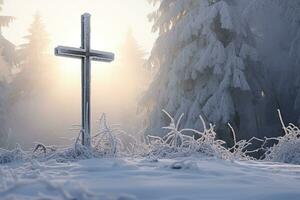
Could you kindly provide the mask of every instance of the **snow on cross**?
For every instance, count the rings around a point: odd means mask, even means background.
[[[114,54],[112,53],[99,51],[95,50],[91,50],[90,45],[90,20],[91,14],[86,13],[81,16],[81,48],[75,48],[71,47],[59,46],[55,49],[55,55],[60,56],[81,59],[82,63],[81,68],[82,102],[82,144],[88,147],[92,146],[91,145],[91,141],[90,136],[91,127],[90,118],[91,120],[90,111],[90,92],[91,70],[91,61],[93,60],[95,61],[110,62],[114,60]]]

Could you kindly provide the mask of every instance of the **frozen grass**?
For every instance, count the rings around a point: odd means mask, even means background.
[[[278,110],[279,117],[285,134],[283,136],[275,138],[267,138],[261,139],[254,137],[249,140],[243,140],[237,141],[235,132],[231,125],[228,124],[233,135],[234,145],[230,148],[225,148],[226,142],[217,139],[216,136],[217,135],[212,124],[207,128],[206,124],[201,116],[199,116],[204,128],[203,132],[192,129],[183,129],[179,130],[180,121],[184,115],[181,115],[177,122],[165,111],[163,112],[170,118],[171,122],[170,125],[163,128],[169,130],[168,134],[164,137],[148,136],[149,140],[149,147],[150,151],[149,155],[159,158],[170,158],[190,156],[196,154],[196,155],[211,156],[227,160],[257,160],[249,155],[252,153],[264,151],[263,160],[275,162],[280,162],[294,164],[300,164],[300,129],[293,124],[285,125],[281,115],[280,110]],[[254,150],[249,150],[254,141],[262,143],[261,147]],[[194,137],[192,137],[184,134],[187,132],[191,132]],[[275,144],[271,147],[266,146],[271,143]]]
[[[180,116],[177,122],[164,110],[162,111],[169,117],[170,121],[170,125],[163,128],[169,131],[166,136],[162,137],[152,136],[148,136],[149,146],[150,151],[149,155],[159,158],[170,158],[191,156],[196,154],[211,157],[217,157],[217,158],[234,160],[253,159],[247,155],[252,152],[247,151],[247,148],[251,145],[253,140],[260,140],[256,138],[253,138],[247,141],[246,140],[236,141],[236,136],[234,131],[230,124],[227,125],[232,129],[232,131],[234,138],[234,143],[233,147],[229,148],[225,148],[226,142],[222,140],[217,139],[217,134],[214,129],[214,126],[210,123],[208,128],[205,122],[201,116],[199,117],[204,128],[203,132],[193,129],[183,129],[179,130],[180,122],[183,116],[183,114]],[[193,134],[186,135],[188,132]]]
[[[86,147],[81,144],[81,137],[82,131],[79,131],[78,137],[77,137],[72,145],[64,148],[58,148],[54,146],[47,146],[41,143],[36,142],[34,147],[32,151],[23,151],[19,145],[11,151],[5,150],[0,150],[0,164],[4,164],[20,160],[21,161],[35,159],[39,161],[55,160],[58,162],[65,162],[81,160],[93,158],[102,158],[125,157],[138,157],[146,155],[148,150],[147,146],[143,137],[137,138],[127,133],[121,129],[119,125],[110,125],[108,122],[105,114],[103,114],[99,121],[99,129],[96,133],[92,138],[92,148],[90,149]],[[124,144],[126,141],[126,145]]]
[[[163,111],[169,118],[171,122],[169,126],[162,128],[170,131],[164,137],[152,136],[148,136],[149,152],[149,156],[159,158],[169,158],[182,157],[189,156],[195,154],[201,154],[205,156],[216,156],[222,158],[228,151],[223,147],[224,141],[220,140],[216,140],[216,134],[212,125],[208,128],[206,128],[205,122],[201,119],[205,130],[202,132],[192,129],[183,129],[179,130],[180,122],[183,116],[183,114],[180,116],[177,122],[165,111]],[[186,133],[192,133],[193,136],[186,135]],[[194,139],[197,137],[198,139]]]
[[[226,148],[226,142],[219,140],[212,124],[207,125],[201,116],[199,117],[200,121],[204,127],[202,131],[191,129],[179,129],[181,120],[183,116],[183,113],[177,121],[168,113],[163,110],[170,120],[170,125],[162,128],[169,131],[164,137],[153,136],[149,135],[146,137],[141,133],[134,136],[123,131],[119,125],[110,125],[105,114],[102,115],[99,121],[99,129],[92,139],[92,149],[82,146],[80,140],[82,132],[80,132],[73,145],[65,148],[57,148],[54,146],[47,146],[37,142],[32,152],[24,152],[19,145],[13,151],[0,150],[0,164],[4,164],[20,160],[25,160],[36,159],[40,161],[45,161],[53,159],[59,162],[66,162],[94,158],[131,157],[147,157],[153,159],[186,157],[196,155],[206,157],[214,157],[226,160],[255,160],[248,154],[262,150],[265,151],[264,159],[268,161],[280,162],[296,164],[300,164],[300,129],[291,123],[286,128],[278,110],[280,118],[285,135],[277,138],[266,138],[263,140],[256,138],[252,138],[249,140],[243,140],[237,141],[234,129],[228,124],[231,129],[234,142],[232,147]],[[252,151],[248,150],[254,140],[263,143],[262,147]],[[275,145],[271,147],[265,147],[270,140],[275,140]]]
[[[106,114],[103,114],[99,120],[100,128],[96,135],[94,136],[92,141],[93,145],[93,150],[97,157],[130,157],[141,156],[146,155],[147,149],[144,138],[142,132],[134,136],[122,130],[119,125],[110,125],[107,120]]]
[[[12,162],[24,160],[28,158],[26,152],[24,152],[19,144],[17,144],[16,148],[10,151],[9,150],[1,149],[0,150],[0,164],[4,164]]]
[[[284,123],[279,110],[278,111],[279,115],[283,130],[284,130],[284,136],[276,138],[267,138],[266,141],[269,140],[274,140],[277,142],[276,143],[273,147],[269,148],[265,154],[266,158],[264,159],[275,162],[279,162],[295,164],[300,164],[300,130],[298,127],[290,123],[287,127]]]

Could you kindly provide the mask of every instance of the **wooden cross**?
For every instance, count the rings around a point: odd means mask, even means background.
[[[91,14],[86,13],[81,16],[81,48],[75,48],[71,47],[59,46],[55,49],[55,55],[60,56],[81,59],[81,75],[82,97],[82,120],[81,118],[82,124],[82,144],[87,147],[91,147],[91,117],[90,110],[91,106],[90,101],[90,93],[91,71],[91,61],[93,60],[95,61],[110,62],[114,60],[114,54],[112,53],[99,51],[95,50],[91,50],[90,43],[90,20]]]

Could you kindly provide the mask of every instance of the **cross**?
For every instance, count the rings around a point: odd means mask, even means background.
[[[90,110],[91,106],[90,101],[90,93],[91,71],[91,60],[95,61],[110,62],[114,60],[114,54],[112,53],[99,51],[95,50],[91,50],[90,43],[90,20],[91,14],[86,13],[81,16],[81,48],[75,48],[71,47],[59,46],[55,48],[55,55],[58,56],[81,59],[81,76],[82,98],[82,109],[81,113],[82,117],[81,119],[82,123],[82,144],[87,147],[91,147],[91,117]]]

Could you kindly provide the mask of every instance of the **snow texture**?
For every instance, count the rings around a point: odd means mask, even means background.
[[[58,163],[54,160],[50,160],[46,162],[39,162],[35,160],[28,162],[15,163],[7,165],[0,165],[0,198],[4,200],[14,200],[18,199],[29,200],[45,199],[54,200],[68,200],[72,199],[81,200],[105,199],[110,200],[162,199],[167,200],[184,199],[188,200],[193,199],[251,200],[249,199],[268,200],[277,200],[285,199],[294,200],[299,199],[299,177],[300,167],[293,165],[249,161],[237,162],[226,161],[213,158],[193,157],[155,160],[149,159],[119,159],[115,158],[82,160],[77,162]]]

